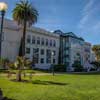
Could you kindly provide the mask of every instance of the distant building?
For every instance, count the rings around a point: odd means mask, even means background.
[[[90,59],[91,55],[91,44],[84,41],[84,39],[76,36],[75,34],[71,32],[67,33],[64,33],[59,30],[54,31],[55,34],[59,34],[60,36],[60,44],[59,63],[62,64],[66,64],[67,68],[67,71],[72,71],[74,70],[72,66],[73,65],[75,61],[79,61],[81,64],[82,66],[83,64],[84,68],[88,68],[90,66],[91,58]]]
[[[63,31],[57,30],[54,32],[50,32],[43,29],[38,28],[34,27],[29,27],[31,28],[27,28],[26,35],[25,50],[25,54],[26,58],[30,59],[35,65],[35,67],[37,67],[41,69],[49,69],[52,63],[53,64],[66,64],[67,71],[72,71],[74,70],[72,66],[76,60],[81,62],[80,63],[85,67],[88,68],[90,63],[90,62],[94,60],[94,56],[92,55],[91,57],[91,44],[86,42],[85,41],[84,39],[77,36],[73,33],[72,32],[66,33],[61,32]],[[15,23],[15,22],[11,20],[5,19],[4,22],[4,31],[2,41],[2,57],[5,58],[6,58],[12,61],[15,61],[17,56],[18,56],[20,44],[20,42],[22,35],[22,28]],[[52,54],[53,51],[53,56]]]

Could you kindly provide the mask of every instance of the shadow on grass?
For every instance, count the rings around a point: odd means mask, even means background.
[[[68,85],[68,83],[56,82],[52,81],[48,81],[36,80],[30,80],[32,81],[28,80],[23,80],[19,82],[25,83],[29,83],[42,85],[57,85],[61,86]],[[10,81],[17,82],[19,81],[17,81],[14,79],[13,79]]]
[[[13,99],[6,97],[3,96],[3,92],[0,87],[0,100],[16,100],[14,99]]]
[[[39,80],[35,80],[31,82],[33,83],[31,84],[35,84],[46,85],[60,85],[61,86],[68,85],[68,83],[64,83],[51,81],[43,81]]]
[[[21,79],[23,80],[19,81],[15,80],[17,79],[12,79],[9,81],[17,82],[28,83],[30,83],[30,81],[28,80]]]
[[[11,99],[7,97],[2,98],[4,99],[0,99],[1,100],[14,100],[16,99]]]
[[[73,73],[69,73],[67,74],[79,75],[100,75],[100,72],[71,72]]]

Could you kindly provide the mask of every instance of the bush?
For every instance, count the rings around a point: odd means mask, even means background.
[[[80,72],[84,71],[84,69],[80,62],[79,61],[75,61],[73,65],[71,66],[73,67],[75,72]]]
[[[10,61],[8,60],[10,59],[4,58],[6,59],[1,58],[0,61],[0,69],[8,69],[8,66],[7,66]]]
[[[59,72],[66,72],[66,65],[62,64],[55,64],[57,65],[52,65],[54,66],[50,67],[51,72],[52,71],[52,67],[54,67],[54,71]]]
[[[91,68],[90,71],[96,71],[96,69],[95,68]]]
[[[91,63],[94,67],[95,70],[98,70],[100,67],[100,62],[98,61],[93,61],[95,62],[91,62]]]

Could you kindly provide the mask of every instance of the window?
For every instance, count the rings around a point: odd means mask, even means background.
[[[55,64],[55,59],[53,59],[53,64]]]
[[[35,36],[33,36],[32,39],[32,44],[35,44]]]
[[[39,48],[33,48],[33,61],[34,63],[38,63],[39,59]]]
[[[67,47],[64,47],[64,50],[69,50],[71,48]]]
[[[30,48],[26,48],[26,53],[29,54],[30,54]]]
[[[42,57],[41,59],[41,63],[44,63],[44,59]]]
[[[33,48],[33,53],[35,53],[35,54],[39,52],[39,48]]]
[[[44,55],[44,49],[41,49],[41,55]]]
[[[46,63],[51,63],[51,50],[47,49],[46,52]]]
[[[56,41],[54,39],[53,44],[53,46],[56,47]]]
[[[52,40],[50,40],[50,46],[52,46]]]
[[[48,46],[48,39],[46,39],[46,46]]]
[[[44,38],[42,38],[41,41],[41,45],[44,45]]]
[[[65,56],[64,54],[64,58],[69,58],[69,55],[67,53]]]
[[[31,43],[31,36],[29,35],[27,35],[27,43]]]
[[[53,51],[53,56],[57,55],[56,54],[56,51],[54,49]]]
[[[40,37],[37,37],[37,44],[40,44]]]

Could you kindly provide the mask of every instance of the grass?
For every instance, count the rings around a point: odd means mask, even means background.
[[[4,96],[11,98],[15,100],[100,100],[100,75],[98,74],[91,75],[71,74],[65,74],[63,75],[58,75],[54,76],[50,75],[46,76],[33,76],[33,78],[31,82],[27,81],[22,82],[18,82],[12,81],[7,78],[3,76],[0,76],[0,89],[1,87],[4,93]],[[25,79],[28,80],[28,77]],[[15,77],[11,78],[14,79],[14,78]]]

